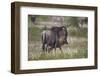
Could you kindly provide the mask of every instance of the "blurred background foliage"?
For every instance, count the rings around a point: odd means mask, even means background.
[[[29,20],[32,21],[33,25],[35,22],[35,24],[39,24],[39,22],[41,26],[42,24],[46,26],[51,24],[48,23],[52,23],[51,26],[53,25],[53,27],[55,23],[62,24],[59,26],[64,26],[71,27],[69,26],[78,27],[82,27],[80,28],[84,27],[88,27],[86,26],[88,23],[88,18],[86,17],[78,17],[64,16],[54,16],[56,17],[52,16],[48,16],[34,15],[36,16],[32,15],[29,15]]]

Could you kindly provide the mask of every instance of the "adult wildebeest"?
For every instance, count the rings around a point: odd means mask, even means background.
[[[51,52],[49,51],[52,50],[54,47],[55,51],[57,47],[58,48],[61,50],[62,50],[61,47],[62,45],[67,44],[68,44],[67,40],[67,36],[68,32],[67,34],[67,28],[64,26],[59,27],[55,26],[50,29],[46,30],[45,29],[42,33],[42,49],[45,51]]]

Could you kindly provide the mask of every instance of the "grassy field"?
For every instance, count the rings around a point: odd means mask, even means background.
[[[43,30],[43,28],[33,27],[29,27],[28,30],[28,60],[43,60],[58,59],[74,59],[83,58],[87,58],[88,54],[87,45],[88,40],[87,42],[87,28],[82,28],[80,29],[76,27],[68,27],[68,44],[63,46],[62,45],[63,52],[62,52],[58,49],[55,51],[53,50],[49,53],[44,54],[41,47],[42,46],[41,39],[41,33]]]

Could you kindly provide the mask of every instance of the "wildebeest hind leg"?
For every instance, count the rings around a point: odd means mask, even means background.
[[[62,54],[63,52],[63,51],[61,47],[59,47],[59,48],[61,52]]]
[[[42,46],[42,50],[45,51],[45,44],[43,42]]]
[[[48,51],[48,43],[47,45],[46,43],[45,48],[46,54]]]

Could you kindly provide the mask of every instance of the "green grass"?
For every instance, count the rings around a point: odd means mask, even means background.
[[[68,30],[68,35],[78,37],[87,37],[87,28],[81,28],[73,27],[69,27]]]
[[[87,58],[87,50],[85,49],[83,50],[77,50],[77,52],[67,52],[69,53],[65,52],[67,53],[62,53],[56,52],[55,54],[53,53],[43,53],[38,56],[34,57],[32,57],[34,58],[29,60],[44,60],[57,59],[74,59],[78,58],[76,59],[81,58]]]
[[[75,58],[87,58],[88,54],[87,53],[87,49],[82,50],[84,49],[80,50],[76,53],[73,53],[72,58],[74,57]]]
[[[28,56],[28,60],[44,60],[59,59],[74,59],[83,58],[87,58],[88,56],[87,43],[88,45],[87,40],[87,29],[85,28],[81,29],[81,30],[77,28],[72,27],[68,28],[68,43],[70,44],[66,45],[65,45],[61,48],[63,48],[64,53],[61,53],[60,50],[57,50],[56,53],[51,53],[53,52],[46,54],[48,53],[44,54],[43,53],[41,46],[42,45],[41,40],[41,33],[43,30],[42,28],[34,27],[30,27],[32,28],[28,28],[28,32],[29,36],[28,37],[29,39],[28,52],[29,50],[28,54],[29,58]]]
[[[31,27],[33,28],[28,28],[28,32],[29,36],[27,37],[29,37],[29,41],[32,40],[32,41],[36,41],[40,40],[41,36],[42,29],[41,29],[37,27]]]

